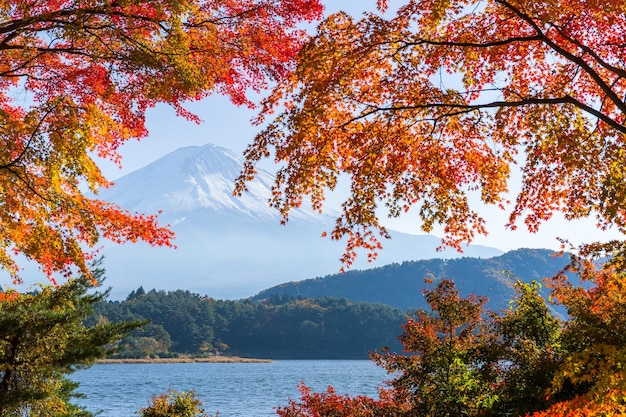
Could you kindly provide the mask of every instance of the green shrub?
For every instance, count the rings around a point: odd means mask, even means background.
[[[187,392],[168,391],[167,393],[153,397],[147,408],[141,408],[139,413],[141,417],[208,417],[204,412],[201,401],[197,399],[193,391]]]

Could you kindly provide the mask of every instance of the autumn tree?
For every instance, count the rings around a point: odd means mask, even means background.
[[[562,346],[567,337],[562,331],[563,322],[555,317],[546,303],[546,299],[540,292],[541,284],[535,281],[527,284],[517,280],[516,285],[516,297],[511,301],[509,310],[490,313],[480,350],[481,373],[491,384],[493,402],[486,415],[499,416],[523,416],[538,410],[543,410],[560,399],[570,399],[574,394],[567,388],[556,396],[547,394],[552,386],[554,378],[568,353],[568,349]]]
[[[387,232],[378,219],[381,204],[392,217],[414,210],[425,233],[440,224],[444,230],[443,244],[458,248],[479,234],[486,234],[485,222],[468,196],[478,194],[481,203],[505,208],[511,166],[519,163],[523,182],[511,209],[508,226],[514,230],[521,222],[533,233],[556,213],[562,213],[567,220],[594,216],[599,228],[626,232],[625,182],[626,128],[626,4],[620,0],[592,1],[462,0],[403,0],[398,7],[388,11],[388,0],[378,0],[378,11],[354,18],[342,12],[327,17],[299,54],[297,70],[277,86],[265,103],[258,122],[264,121],[274,110],[281,109],[246,151],[247,164],[236,185],[240,192],[254,175],[256,162],[272,154],[280,167],[270,203],[288,219],[289,211],[307,199],[320,210],[327,191],[335,189],[341,175],[349,181],[350,193],[330,237],[334,239],[348,238],[344,262],[351,264],[360,246],[375,254]],[[536,406],[551,408],[537,415],[624,415],[622,320],[626,240],[603,244],[588,242],[580,251],[581,256],[611,255],[605,269],[589,273],[586,287],[557,287],[556,298],[560,297],[572,317],[560,337],[566,352],[516,328],[517,317],[501,322],[521,344],[506,347],[513,359],[525,351],[536,354],[535,362],[513,362],[516,373],[506,376],[512,380],[541,377],[534,371],[543,365],[556,374],[549,385],[545,377],[523,387],[522,396],[537,396],[538,388],[550,386],[554,396],[545,396]],[[533,328],[548,330],[552,327],[538,321],[526,323]],[[515,407],[513,400],[502,407],[508,411]]]
[[[92,292],[93,281],[84,277],[79,279],[70,279],[57,287],[50,285],[42,286],[34,293],[19,293],[11,290],[1,294],[0,301],[0,417],[23,416],[87,416],[91,414],[70,403],[77,385],[65,377],[78,369],[91,365],[98,359],[103,358],[112,352],[112,346],[131,330],[138,327],[140,322],[103,323],[88,327],[82,323],[93,310],[94,304],[102,301],[107,292]],[[97,280],[101,278],[102,270],[97,270],[92,274]]]
[[[272,154],[280,166],[271,203],[285,216],[306,197],[320,210],[327,191],[335,188],[340,174],[350,180],[350,192],[331,237],[348,239],[344,262],[351,263],[359,246],[376,252],[386,231],[379,221],[379,206],[383,204],[392,217],[414,208],[425,233],[442,224],[445,235],[442,242],[454,248],[486,232],[484,220],[467,197],[469,193],[480,196],[481,203],[504,207],[511,164],[521,162],[522,186],[510,214],[509,228],[514,228],[521,220],[532,233],[556,212],[562,212],[567,220],[595,216],[601,229],[612,227],[626,232],[625,196],[626,70],[624,55],[626,47],[626,7],[621,0],[575,2],[569,1],[487,0],[404,0],[396,10],[386,12],[388,0],[378,0],[378,11],[356,19],[342,12],[328,16],[299,54],[296,72],[282,81],[265,102],[260,122],[278,107],[282,110],[256,138],[246,152],[247,164],[238,182],[238,190],[245,190],[245,182],[254,176],[256,162]],[[623,243],[613,242],[611,249],[624,248]]]
[[[564,328],[561,343],[568,354],[559,367],[547,392],[548,397],[565,397],[545,410],[532,414],[536,417],[559,416],[570,417],[583,415],[590,416],[622,415],[626,413],[626,385],[623,364],[626,359],[626,285],[623,259],[617,259],[614,267],[600,269],[592,263],[578,259],[574,265],[587,285],[582,286],[574,285],[562,276],[554,278],[554,298],[567,307],[569,318]]]
[[[127,141],[146,137],[145,114],[159,102],[172,106],[180,116],[195,122],[199,119],[184,108],[186,102],[199,100],[213,93],[226,94],[235,105],[254,106],[247,93],[262,91],[269,83],[282,80],[293,69],[293,59],[306,36],[298,24],[320,17],[321,6],[318,0],[122,0],[9,0],[0,2],[0,228],[0,266],[19,280],[15,254],[20,253],[39,263],[46,274],[70,274],[74,264],[82,274],[90,275],[87,264],[99,239],[104,238],[117,242],[143,240],[154,245],[171,245],[172,232],[157,224],[156,216],[128,212],[113,204],[90,197],[86,192],[111,185],[96,165],[96,155],[120,163],[119,147]]]
[[[488,386],[480,376],[478,364],[478,347],[481,338],[482,308],[487,298],[471,296],[462,298],[451,280],[441,280],[433,290],[424,290],[424,296],[432,311],[416,311],[416,317],[408,317],[403,327],[404,332],[400,337],[403,347],[403,353],[374,354],[374,361],[381,365],[391,374],[399,373],[390,383],[397,394],[407,404],[411,414],[427,417],[474,415],[481,409],[489,405]]]
[[[528,284],[516,282],[516,299],[511,300],[511,309],[489,313],[482,309],[486,298],[475,296],[462,297],[451,280],[441,280],[432,288],[424,289],[424,296],[430,307],[430,311],[418,311],[407,319],[400,337],[403,347],[402,352],[385,352],[372,354],[372,359],[386,370],[391,378],[386,388],[381,388],[378,399],[359,396],[338,395],[331,387],[324,393],[313,393],[305,386],[300,387],[302,395],[300,402],[292,401],[286,406],[278,409],[278,414],[283,417],[342,416],[418,416],[422,417],[463,416],[521,416],[572,400],[577,394],[570,385],[551,396],[547,395],[565,362],[565,350],[561,348],[561,322],[553,316],[539,292],[538,283]]]

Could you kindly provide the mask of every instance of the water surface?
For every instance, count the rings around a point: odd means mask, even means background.
[[[172,389],[180,391],[194,390],[203,403],[207,414],[212,415],[219,411],[220,417],[252,417],[275,416],[275,406],[287,404],[289,398],[299,399],[300,395],[296,385],[302,381],[314,391],[324,391],[328,385],[334,386],[337,392],[343,394],[377,396],[377,387],[382,386],[387,374],[368,360],[282,360],[269,363],[194,363],[154,364],[98,364],[88,369],[79,371],[71,377],[80,383],[79,391],[87,397],[75,401],[103,417],[126,417],[135,415],[140,408],[146,406],[152,396]]]

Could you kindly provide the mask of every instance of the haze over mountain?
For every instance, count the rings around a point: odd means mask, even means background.
[[[230,150],[207,143],[203,146],[185,147],[171,153],[140,169],[118,179],[115,186],[100,193],[99,198],[117,203],[132,212],[155,213],[161,210],[160,223],[170,224],[176,235],[177,250],[169,248],[153,248],[141,243],[118,246],[106,244],[103,251],[107,273],[106,285],[113,287],[112,298],[123,297],[138,286],[161,289],[187,289],[217,298],[239,298],[248,297],[265,288],[288,281],[306,279],[338,272],[341,266],[339,258],[343,252],[343,243],[320,237],[323,231],[329,231],[334,224],[336,212],[329,209],[322,214],[303,208],[293,211],[286,226],[280,225],[280,214],[268,206],[273,175],[260,169],[257,180],[249,185],[250,192],[239,198],[233,196],[234,181],[242,166],[242,159]],[[369,268],[393,262],[439,257],[452,258],[464,256],[489,257],[501,254],[499,249],[470,245],[462,254],[452,250],[437,252],[439,238],[427,235],[412,235],[392,231],[393,240],[384,242],[385,248],[375,263],[368,263],[363,255],[352,268]]]

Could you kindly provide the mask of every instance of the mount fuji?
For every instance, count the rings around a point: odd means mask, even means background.
[[[249,184],[249,192],[239,198],[232,195],[234,181],[242,167],[242,159],[230,150],[207,143],[207,146],[181,148],[140,169],[118,179],[113,187],[100,192],[98,197],[116,203],[132,212],[153,213],[160,211],[159,224],[170,224],[176,235],[176,248],[154,248],[142,243],[121,245],[105,244],[102,251],[107,278],[104,285],[112,287],[112,298],[121,298],[140,286],[167,290],[186,289],[216,298],[235,299],[249,297],[268,287],[289,281],[306,279],[336,273],[341,267],[339,260],[345,244],[321,237],[322,232],[332,230],[337,213],[330,209],[322,214],[302,208],[292,211],[286,225],[280,225],[280,214],[268,205],[274,175],[260,169],[256,180]],[[362,255],[353,267],[359,269],[369,268],[395,262],[441,257],[452,258],[464,256],[489,257],[500,255],[502,250],[470,244],[462,253],[447,250],[445,256],[435,250],[441,239],[428,235],[412,235],[391,231],[392,240],[383,242],[384,248],[375,262],[369,264]]]

